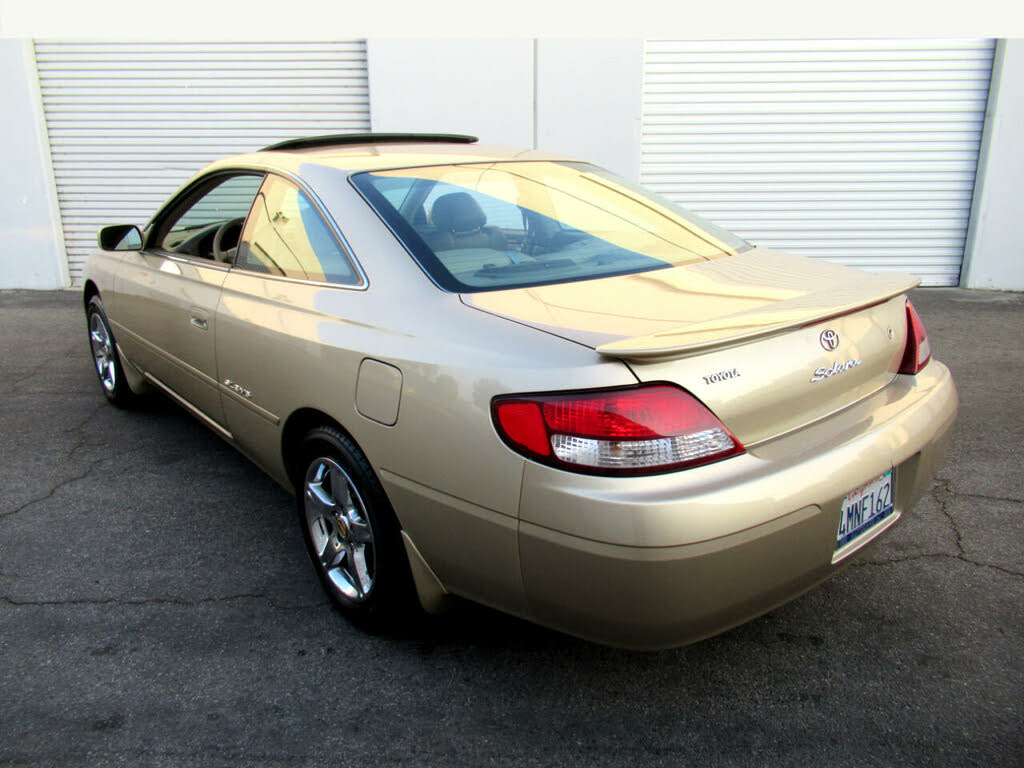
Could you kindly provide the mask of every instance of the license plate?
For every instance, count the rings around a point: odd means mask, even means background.
[[[842,509],[837,537],[836,549],[841,548],[890,516],[894,510],[894,495],[893,474],[891,470],[880,477],[847,495],[842,502]]]

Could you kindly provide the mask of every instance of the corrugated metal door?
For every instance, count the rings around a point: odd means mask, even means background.
[[[642,181],[651,188],[759,244],[875,270],[895,269],[920,275],[926,285],[957,285],[965,244],[994,51],[994,41],[848,40],[840,41],[647,42],[643,102]]]
[[[313,134],[370,130],[365,41],[314,43],[88,43],[36,42],[35,51],[71,276],[78,285],[84,259],[95,246],[97,229],[109,223],[145,223],[159,205],[195,171],[220,156],[253,150],[282,139]]]

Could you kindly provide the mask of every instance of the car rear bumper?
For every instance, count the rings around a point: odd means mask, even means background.
[[[522,571],[530,619],[596,641],[629,648],[650,649],[678,646],[715,634],[776,607],[828,578],[848,561],[848,557],[889,529],[928,489],[948,446],[957,410],[957,393],[948,369],[934,361],[916,377],[898,376],[889,386],[856,405],[808,427],[750,449],[746,455],[689,471],[628,480],[575,475],[528,462],[524,476],[519,543]],[[894,468],[895,514],[843,549],[833,563],[841,503],[847,493]]]

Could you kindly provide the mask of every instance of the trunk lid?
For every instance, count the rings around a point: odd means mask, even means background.
[[[746,253],[673,268],[598,280],[462,295],[466,304],[592,347],[603,355],[624,360],[641,381],[674,381],[704,401],[745,445],[752,445],[796,429],[852,404],[883,387],[896,375],[905,345],[907,322],[903,294],[917,283],[916,277],[893,273],[868,273],[827,262],[756,248]]]

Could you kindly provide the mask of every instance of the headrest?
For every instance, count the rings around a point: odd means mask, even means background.
[[[486,215],[474,198],[466,192],[457,192],[441,196],[434,203],[431,211],[432,221],[439,230],[444,232],[459,233],[471,232],[477,230],[486,224]]]

